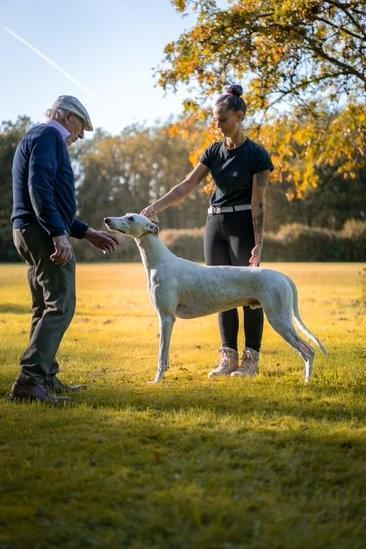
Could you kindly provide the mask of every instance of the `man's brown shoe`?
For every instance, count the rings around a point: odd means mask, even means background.
[[[10,395],[11,400],[15,401],[24,402],[30,402],[34,401],[54,405],[60,405],[64,403],[70,399],[67,397],[58,397],[55,395],[50,393],[47,388],[42,384],[36,384],[22,383],[21,381],[17,380],[13,385]]]
[[[53,378],[48,378],[46,382],[46,387],[48,388],[49,392],[55,395],[62,395],[70,393],[76,393],[86,389],[87,385],[80,384],[78,385],[73,385],[64,383],[56,376],[51,377]]]

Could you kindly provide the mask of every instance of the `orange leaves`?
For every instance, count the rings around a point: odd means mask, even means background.
[[[322,153],[321,158],[327,165],[331,165],[337,162],[339,152],[341,151],[343,161],[337,166],[337,173],[341,175],[346,180],[355,180],[357,176],[357,171],[361,169],[366,169],[366,116],[365,105],[351,104],[333,120],[330,126],[327,140],[329,145]]]
[[[366,53],[364,36],[362,32],[364,13],[358,2],[327,2],[323,0],[232,0],[224,3],[211,0],[172,0],[178,11],[185,12],[192,10],[198,14],[195,25],[166,47],[163,65],[158,71],[160,84],[165,88],[170,86],[174,89],[179,82],[198,84],[198,97],[221,91],[223,84],[228,81],[242,79],[247,83],[252,80],[249,90],[251,107],[262,114],[276,99],[285,103],[289,100],[307,101],[314,92],[325,92],[330,103],[337,105],[340,93],[347,98],[347,93],[364,94],[366,79]]]
[[[169,55],[174,53],[174,42],[170,42],[165,46],[164,51],[165,54]]]
[[[277,180],[291,183],[297,196],[303,196],[308,190],[317,186],[322,173],[326,170],[342,176],[345,181],[351,181],[356,180],[361,169],[366,169],[366,117],[364,105],[353,104],[348,106],[338,114],[331,114],[323,110],[319,110],[316,118],[311,117],[298,119],[294,116],[285,118],[264,129],[265,133],[271,132],[272,139],[267,136],[268,146],[273,155],[273,159],[278,171]]]
[[[182,13],[183,12],[185,11],[187,2],[186,0],[172,0],[172,4],[173,2],[175,6],[178,11]]]
[[[340,174],[345,180],[352,181],[358,177],[359,170],[366,169],[366,113],[363,105],[351,104],[338,114],[331,114],[324,108],[318,107],[316,116],[305,116],[301,113],[284,116],[262,127],[258,138],[255,129],[247,129],[248,137],[260,142],[270,152],[275,168],[270,180],[275,183],[286,182],[292,186],[288,194],[289,199],[302,197],[310,190],[316,187],[325,170],[329,173]],[[207,112],[200,110],[196,107],[178,122],[169,126],[167,130],[170,136],[182,139],[186,142],[190,150],[189,159],[193,167],[198,161],[203,151],[214,141],[221,138],[207,119]]]

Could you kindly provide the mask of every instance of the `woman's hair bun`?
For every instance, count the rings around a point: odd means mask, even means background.
[[[239,84],[235,84],[227,87],[226,92],[219,96],[215,103],[217,106],[222,104],[226,106],[226,109],[232,110],[236,112],[241,112],[245,114],[247,109],[245,102],[241,96],[243,93],[243,87]]]
[[[239,84],[233,84],[235,85],[230,85],[226,90],[228,94],[232,94],[232,95],[240,97],[243,93],[243,89],[241,85]]]

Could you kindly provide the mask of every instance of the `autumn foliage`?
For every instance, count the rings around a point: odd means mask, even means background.
[[[290,113],[273,119],[259,128],[253,124],[245,129],[248,137],[262,143],[270,153],[275,167],[272,177],[273,183],[287,183],[289,187],[287,192],[288,198],[301,198],[311,189],[317,186],[325,169],[347,181],[353,181],[363,176],[366,171],[366,112],[363,106],[355,103],[347,105],[344,109],[338,112],[330,112],[324,104],[315,106],[310,113],[297,108]],[[196,109],[166,129],[170,136],[178,136],[189,144],[189,159],[193,167],[198,161],[203,151],[207,146],[220,137],[211,119],[209,111]],[[208,194],[212,189],[212,185],[209,181],[206,186]]]
[[[288,198],[301,197],[318,185],[321,171],[328,168],[346,181],[356,180],[365,169],[366,135],[365,93],[366,87],[366,2],[337,0],[230,0],[224,3],[212,0],[171,0],[180,13],[193,12],[197,14],[196,24],[172,42],[166,45],[164,58],[157,71],[159,84],[165,89],[189,83],[191,99],[186,106],[186,115],[170,128],[170,135],[179,134],[191,145],[190,161],[193,165],[197,162],[203,149],[218,136],[211,122],[207,101],[212,105],[215,94],[222,92],[226,84],[239,80],[244,86],[244,95],[249,108],[246,123],[247,135],[263,143],[271,154],[276,168],[272,181],[289,183]]]

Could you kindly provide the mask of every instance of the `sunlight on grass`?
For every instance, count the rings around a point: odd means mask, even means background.
[[[155,373],[158,338],[157,320],[148,299],[142,264],[78,265],[78,310],[59,352],[62,380],[87,383],[89,390],[73,397],[72,403],[58,410],[39,405],[13,404],[6,398],[18,370],[19,356],[27,341],[30,317],[30,302],[24,266],[0,265],[0,357],[1,361],[0,440],[0,547],[120,547],[125,546],[140,547],[362,547],[364,524],[364,467],[365,445],[364,416],[366,267],[360,264],[274,264],[270,266],[291,276],[298,286],[301,315],[306,325],[319,337],[330,353],[328,358],[317,352],[313,382],[308,386],[303,383],[302,361],[266,323],[259,377],[253,380],[231,379],[208,381],[207,374],[216,361],[219,344],[216,316],[177,322],[172,337],[171,364],[163,384],[148,385]]]

